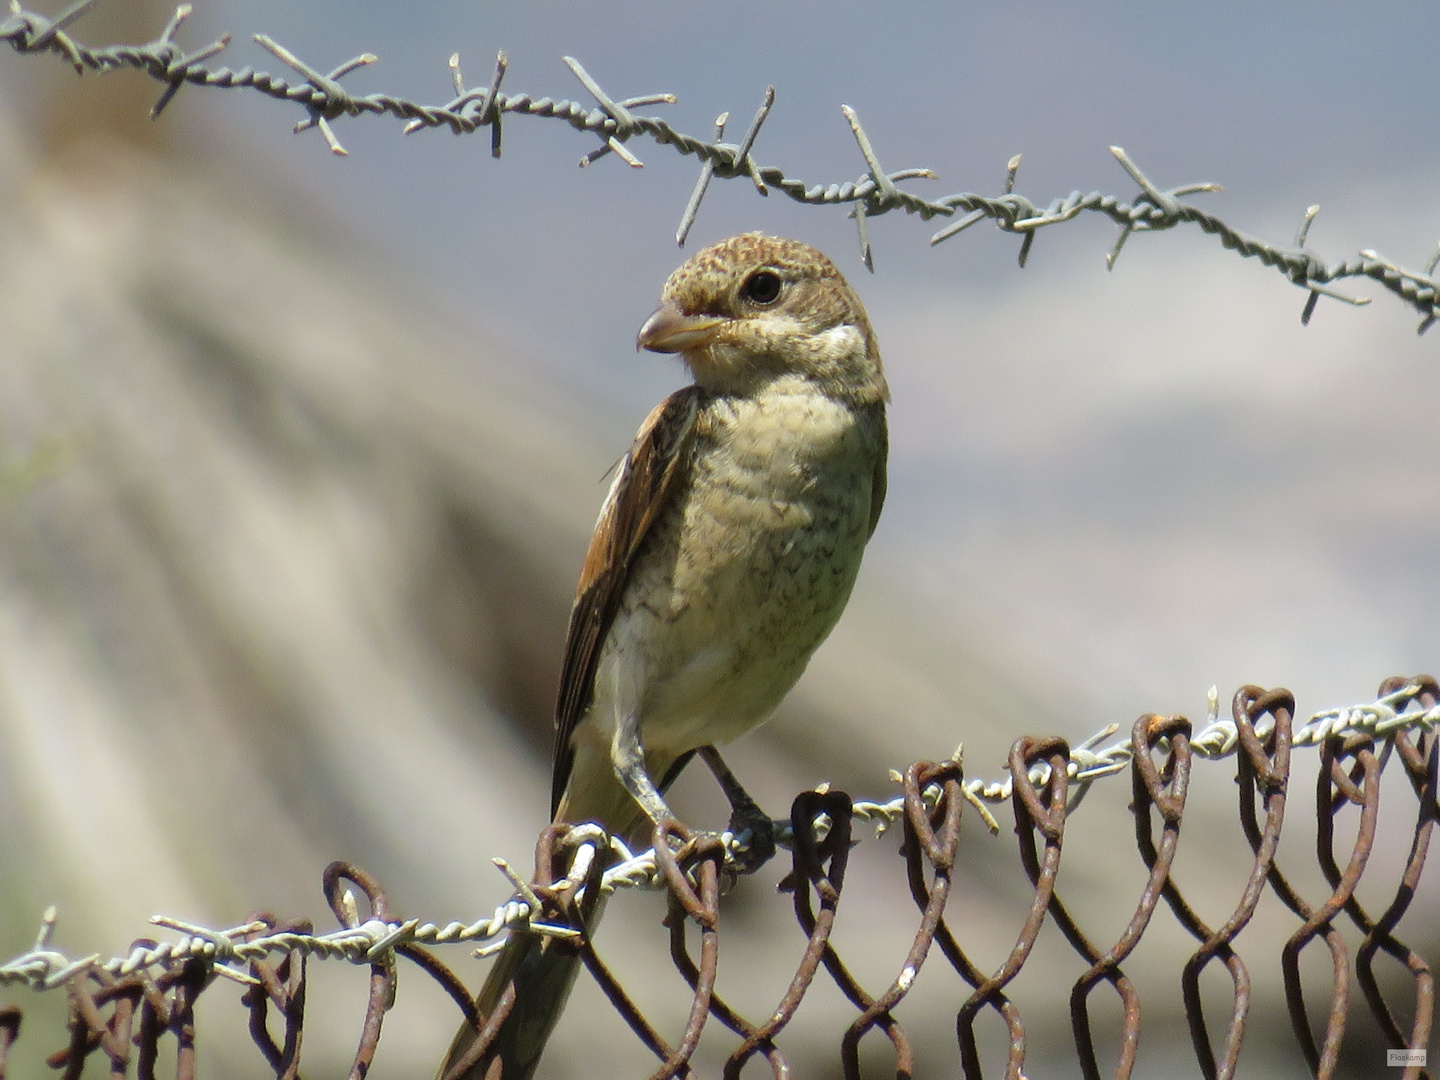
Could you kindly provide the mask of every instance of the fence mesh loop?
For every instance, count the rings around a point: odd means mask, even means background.
[[[299,1074],[301,1042],[304,1019],[306,981],[306,956],[302,953],[288,953],[275,966],[263,957],[251,958],[248,971],[259,983],[244,990],[241,1000],[249,1009],[249,1031],[252,1038],[279,1080],[294,1080]],[[270,912],[258,912],[251,915],[249,922],[262,924],[254,933],[269,932],[282,928],[288,932],[312,934],[314,927],[309,919],[298,919],[281,922]],[[283,1041],[278,1043],[269,1030],[268,1017],[272,1003],[277,1010],[284,1025]]]
[[[1251,1012],[1253,976],[1237,945],[1267,889],[1298,919],[1277,960],[1298,1055],[1321,1080],[1337,1075],[1347,1026],[1372,1019],[1388,1047],[1409,1052],[1426,1049],[1434,1025],[1434,964],[1396,933],[1419,890],[1440,806],[1440,738],[1435,729],[1440,688],[1431,676],[1386,680],[1376,702],[1320,713],[1297,727],[1290,693],[1246,685],[1233,696],[1230,720],[1212,719],[1199,733],[1184,716],[1142,715],[1122,742],[1097,751],[1110,728],[1073,750],[1059,738],[1022,738],[1013,745],[1004,783],[966,778],[960,759],[916,763],[896,776],[902,795],[888,803],[856,803],[844,792],[818,789],[796,796],[784,834],[792,864],[782,880],[804,940],[793,974],[773,1010],[756,1024],[719,994],[721,889],[746,869],[731,836],[695,832],[672,820],[652,830],[653,851],[635,855],[596,826],[549,825],[536,840],[534,874],[525,881],[503,864],[516,893],[491,919],[442,925],[399,916],[378,880],[354,864],[335,862],[322,874],[322,891],[339,928],[318,934],[311,922],[258,911],[240,926],[218,931],[156,916],[180,941],[136,940],[123,957],[70,959],[52,946],[55,916],[47,911],[32,951],[0,967],[0,982],[67,990],[70,1034],[48,1062],[65,1077],[78,1077],[97,1053],[112,1076],[155,1077],[165,1055],[167,1076],[194,1077],[196,1056],[195,1001],[216,982],[241,982],[251,1037],[276,1078],[300,1076],[309,957],[342,959],[369,968],[369,994],[350,1076],[366,1076],[380,1042],[384,1014],[395,1001],[400,960],[413,962],[447,992],[475,1035],[451,1069],[499,1076],[507,1067],[506,1024],[527,991],[514,950],[503,950],[501,975],[480,1001],[437,952],[442,945],[482,941],[481,955],[497,952],[506,929],[529,947],[558,950],[586,970],[656,1062],[651,1080],[690,1077],[711,1016],[739,1038],[721,1067],[725,1080],[736,1080],[753,1057],[763,1056],[775,1080],[790,1080],[793,1071],[781,1041],[822,968],[854,1011],[837,1033],[841,1073],[858,1079],[862,1042],[877,1031],[886,1038],[897,1078],[916,1072],[917,1045],[900,1019],[934,945],[969,990],[955,1013],[956,1046],[965,1080],[982,1080],[977,1019],[991,1010],[1004,1026],[1006,1080],[1024,1077],[1028,1037],[1012,984],[1033,953],[1048,918],[1085,965],[1069,994],[1070,1025],[1081,1076],[1127,1079],[1135,1073],[1141,1037],[1142,997],[1124,968],[1164,902],[1197,945],[1180,972],[1180,993],[1196,1062],[1207,1079],[1234,1077]],[[1147,875],[1128,924],[1108,948],[1091,942],[1056,890],[1066,825],[1080,789],[1128,769],[1136,845]],[[857,820],[899,824],[905,879],[919,919],[892,977],[874,995],[854,976],[833,936]],[[968,958],[945,910],[956,889],[972,884],[955,870],[962,826],[971,807],[1008,799],[1022,866],[1033,892],[1005,962],[989,975]],[[1195,762],[1234,754],[1240,821],[1251,864],[1240,897],[1216,927],[1186,897],[1174,868]],[[673,1042],[640,1010],[588,932],[605,897],[629,886],[665,890],[670,960],[692,995],[678,1037]],[[1277,863],[1295,745],[1316,746],[1315,852],[1329,895],[1313,903],[1300,895]],[[1373,916],[1355,895],[1373,860],[1383,773],[1390,761],[1417,803],[1416,823],[1398,880],[1381,888],[1385,910]],[[1321,940],[1331,961],[1324,1015],[1306,1009],[1299,958]],[[1232,998],[1222,1031],[1213,1031],[1200,995],[1200,977],[1213,961],[1225,968]],[[1112,1047],[1099,1047],[1092,1020],[1094,992],[1104,983],[1116,994],[1123,1018]],[[19,1032],[20,1010],[0,1006],[0,1071]],[[1383,953],[1404,970],[1403,991],[1383,991],[1374,960]],[[1404,1080],[1429,1077],[1417,1054],[1396,1073]],[[1352,836],[1344,854],[1335,835]],[[1341,925],[1361,942],[1346,944]]]

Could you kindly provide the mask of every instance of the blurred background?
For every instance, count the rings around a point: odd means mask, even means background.
[[[0,953],[24,951],[48,902],[60,905],[59,945],[74,955],[121,952],[154,912],[228,926],[260,908],[327,921],[318,878],[328,860],[347,857],[379,876],[400,914],[471,920],[509,895],[491,856],[526,866],[547,807],[550,707],[574,578],[611,467],[650,406],[685,380],[678,363],[633,351],[634,334],[679,260],[673,234],[698,166],[641,141],[642,171],[609,157],[578,170],[595,140],[554,121],[508,118],[500,161],[488,143],[370,117],[335,125],[350,157],[332,157],[316,131],[288,134],[302,112],[256,93],[189,88],[152,124],[157,85],[135,73],[79,78],[57,58],[6,54],[0,63]],[[1382,677],[1440,667],[1439,344],[1381,289],[1365,311],[1324,300],[1302,330],[1303,292],[1191,229],[1131,239],[1113,274],[1104,269],[1115,226],[1096,216],[1041,232],[1022,272],[1015,239],[983,224],[932,250],[933,224],[893,214],[871,222],[877,273],[866,273],[845,214],[716,181],[688,249],[752,228],[798,237],[832,254],[868,303],[894,391],[890,496],[849,611],[775,721],[734,748],[731,763],[773,813],[823,779],[866,797],[888,797],[887,769],[965,748],[969,774],[995,777],[1019,733],[1087,734],[1151,711],[1203,718],[1209,686],[1286,685],[1302,713],[1370,699]],[[381,57],[344,84],[442,104],[453,96],[445,60],[458,50],[469,85],[486,85],[497,48],[509,52],[506,92],[590,100],[559,59],[574,54],[614,97],[672,91],[671,124],[705,137],[725,109],[737,139],[772,82],[778,98],[755,155],[813,183],[855,179],[865,168],[838,106],[856,107],[886,168],[932,167],[917,191],[999,193],[1008,157],[1024,152],[1016,189],[1042,204],[1073,189],[1135,192],[1105,147],[1119,143],[1160,186],[1218,180],[1226,193],[1193,196],[1240,228],[1283,245],[1318,202],[1310,246],[1329,259],[1367,247],[1422,269],[1440,238],[1440,162],[1430,76],[1440,35],[1430,3],[1006,4],[543,3],[206,0],[179,34],[187,50],[234,30],[224,62],[291,75],[249,38],[263,31],[323,71],[365,50]],[[1075,820],[1061,888],[1106,943],[1125,925],[1141,881],[1120,779],[1100,786]],[[781,994],[801,947],[770,868],[730,897],[721,990],[763,1013]],[[892,840],[862,844],[838,934],[874,990],[895,974],[912,932]],[[1178,875],[1216,924],[1234,907],[1247,865],[1228,764],[1201,768]],[[982,966],[997,967],[1014,939],[1028,893],[1009,838],[972,830],[952,916]],[[1175,973],[1192,946],[1157,929],[1133,962],[1148,1003],[1140,1061],[1152,1076],[1193,1074]],[[601,944],[663,1027],[684,1016],[650,898],[612,904]],[[1284,1021],[1274,952],[1296,923],[1267,905],[1250,931],[1257,1010],[1245,1060],[1268,1076],[1306,1075]],[[456,1023],[453,1008],[407,972],[372,1077],[427,1075]],[[551,1076],[591,1076],[597,1038],[617,1076],[649,1072],[648,1055],[583,985],[546,1061]],[[1056,941],[1026,972],[1033,1075],[1074,1073],[1063,1002],[1082,965]],[[343,1069],[358,1034],[365,978],[316,964],[305,1053],[314,1071]],[[920,1076],[952,1075],[959,979],[930,967],[903,1014],[920,1046]],[[263,1076],[236,1003],[213,989],[200,1025],[205,1076]],[[788,1045],[802,1076],[839,1075],[838,1039],[851,1014],[836,994],[800,1015]],[[71,29],[86,44],[150,41],[172,12],[151,0],[109,0]],[[1315,754],[1299,754],[1288,868],[1318,898],[1308,779]],[[29,1010],[16,1076],[60,1044],[61,998],[6,994]],[[1378,880],[1405,854],[1415,801],[1389,776]],[[1344,1066],[1370,1076],[1384,1058],[1372,1023],[1356,1020]],[[1406,926],[1432,958],[1440,941],[1433,874]],[[722,825],[721,805],[699,775],[678,796],[697,824]]]

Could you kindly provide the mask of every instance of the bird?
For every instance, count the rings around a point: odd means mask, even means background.
[[[769,718],[838,621],[854,586],[865,547],[876,527],[886,494],[888,388],[875,335],[861,300],[829,258],[803,242],[748,232],[709,246],[688,258],[664,283],[660,306],[639,329],[637,349],[678,355],[694,379],[650,411],[616,472],[585,554],[565,643],[558,694],[551,808],[553,822],[595,822],[616,836],[673,817],[662,793],[694,753],[733,741]],[[449,1080],[483,1077],[497,1057],[506,1080],[531,1077],[580,965],[573,949],[522,931],[512,934],[475,1003],[486,1017],[513,980],[516,1003],[483,1053],[468,1022],[456,1037],[438,1075]]]

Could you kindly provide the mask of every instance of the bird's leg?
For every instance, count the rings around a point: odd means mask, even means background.
[[[703,746],[697,752],[720,784],[732,808],[729,826],[732,834],[741,839],[748,833],[748,842],[737,856],[738,869],[743,873],[753,872],[775,855],[776,848],[773,822],[748,793],[725,763],[714,746]]]
[[[669,820],[675,820],[675,816],[666,803],[650,777],[646,768],[644,751],[640,736],[638,716],[624,717],[617,725],[611,748],[611,759],[617,777],[624,788],[639,804],[654,825]]]

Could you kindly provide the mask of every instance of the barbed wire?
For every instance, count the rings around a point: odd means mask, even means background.
[[[1055,891],[1076,758],[1061,739],[1021,737],[1010,751],[1011,802],[1022,863],[1035,892],[1014,948],[1000,968],[987,976],[967,955],[943,913],[954,882],[963,804],[980,805],[978,793],[965,791],[961,762],[915,763],[903,774],[899,816],[907,883],[921,918],[902,965],[884,993],[872,997],[851,974],[832,939],[858,807],[843,791],[804,791],[791,806],[789,843],[793,865],[780,890],[791,893],[806,948],[782,999],[761,1024],[751,1024],[716,993],[720,876],[731,866],[724,837],[694,833],[672,820],[655,827],[653,852],[634,857],[594,826],[552,825],[541,833],[529,883],[500,863],[517,894],[491,918],[466,927],[397,919],[377,881],[354,865],[333,862],[322,877],[326,899],[341,929],[317,935],[311,922],[258,913],[242,925],[218,932],[162,916],[154,922],[182,934],[178,942],[137,941],[125,958],[71,960],[51,948],[56,915],[47,910],[34,950],[0,968],[0,981],[68,991],[70,1042],[48,1062],[77,1077],[92,1052],[108,1057],[112,1076],[128,1076],[136,1047],[140,1078],[153,1078],[162,1036],[175,1036],[177,1080],[195,1076],[195,1003],[218,977],[242,983],[252,1037],[278,1078],[298,1077],[309,955],[370,965],[370,991],[351,1077],[366,1076],[397,991],[398,959],[410,959],[447,992],[476,1033],[456,1072],[506,1073],[495,1039],[518,995],[507,989],[486,1016],[458,976],[428,946],[480,940],[500,926],[555,938],[555,947],[572,950],[637,1036],[661,1061],[658,1080],[692,1075],[689,1063],[711,1015],[742,1038],[723,1067],[726,1080],[737,1078],[749,1058],[762,1053],[778,1080],[791,1074],[778,1040],[822,968],[859,1013],[840,1041],[846,1080],[859,1080],[859,1042],[878,1028],[893,1048],[897,1076],[914,1075],[915,1049],[896,1016],[934,945],[972,991],[958,1010],[955,1029],[966,1080],[982,1077],[975,1021],[989,1009],[1006,1025],[1006,1077],[1024,1076],[1026,1029],[1010,987],[1051,919],[1088,966],[1069,996],[1077,1057],[1086,1080],[1100,1076],[1088,999],[1101,981],[1111,984],[1125,1010],[1114,1075],[1122,1080],[1133,1072],[1140,1035],[1140,995],[1120,966],[1138,944],[1162,898],[1199,946],[1181,971],[1182,998],[1196,1058],[1205,1077],[1234,1077],[1251,1002],[1251,978],[1235,946],[1267,886],[1302,923],[1282,949],[1281,966],[1292,1031],[1314,1076],[1335,1076],[1355,980],[1404,1080],[1422,1080],[1435,1005],[1432,964],[1393,934],[1418,891],[1439,808],[1440,741],[1434,730],[1440,683],[1423,676],[1386,679],[1375,702],[1316,714],[1296,729],[1289,691],[1242,687],[1232,700],[1233,740],[1214,718],[1192,742],[1190,721],[1178,716],[1141,715],[1128,739],[1136,846],[1149,875],[1130,923],[1108,952],[1091,942]],[[1236,755],[1241,824],[1254,857],[1245,891],[1225,923],[1214,931],[1193,911],[1173,873],[1192,764],[1202,738],[1209,757]],[[672,1047],[649,1022],[596,951],[586,928],[605,888],[662,882],[666,890],[672,961],[694,995],[682,1038]],[[1381,776],[1393,753],[1419,804],[1410,850],[1385,913],[1373,918],[1354,895],[1376,841]],[[1321,747],[1315,811],[1317,855],[1331,895],[1312,905],[1291,884],[1276,861],[1296,743]],[[1329,1013],[1318,1041],[1309,1019],[1298,957],[1319,938],[1333,958]],[[1233,1000],[1224,1040],[1212,1047],[1198,981],[1209,962],[1220,961],[1232,981]],[[1391,956],[1410,975],[1411,993],[1397,1013],[1398,986],[1381,989],[1373,967],[1378,952]],[[1335,819],[1348,805],[1360,813],[1344,872],[1335,853]],[[0,1007],[0,1077],[19,1026],[19,1010]],[[1353,956],[1334,922],[1343,914],[1364,937]],[[868,805],[871,820],[889,820],[895,801]],[[691,922],[701,931],[698,963],[685,938]],[[285,1029],[278,1040],[269,1027],[272,1007]],[[1382,881],[1368,895],[1388,895]]]
[[[337,902],[344,913],[341,930],[321,934],[286,929],[267,934],[264,920],[218,930],[158,914],[151,922],[182,935],[177,941],[142,943],[123,956],[70,958],[50,946],[58,915],[53,907],[45,911],[34,947],[0,967],[0,985],[22,984],[39,991],[55,989],[91,968],[122,978],[149,969],[162,969],[178,961],[198,960],[210,964],[217,975],[251,986],[256,980],[235,967],[277,952],[370,965],[393,957],[399,945],[481,944],[477,957],[498,950],[505,935],[516,930],[573,940],[579,931],[543,921],[546,903],[503,857],[492,861],[516,891],[489,916],[472,922],[360,919],[353,893],[342,893]],[[1431,733],[1440,722],[1440,704],[1419,705],[1420,695],[1433,691],[1434,681],[1424,677],[1410,680],[1371,702],[1318,712],[1291,731],[1291,746],[1318,746],[1333,738],[1358,735],[1385,741],[1400,733]],[[628,889],[665,890],[669,884],[655,849],[633,854],[622,840],[593,825],[580,825],[567,831],[564,848],[573,853],[566,873],[551,889],[581,897],[598,858],[609,862],[597,882],[602,894]],[[1126,771],[1135,757],[1133,737],[1094,749],[1119,729],[1112,723],[1069,751],[1065,773],[1073,786],[1067,805],[1073,811],[1093,781]],[[1218,719],[1218,695],[1212,687],[1208,725],[1188,739],[1189,750],[1207,760],[1219,760],[1236,755],[1241,746],[1241,725],[1233,719]],[[959,792],[978,809],[992,834],[999,826],[981,803],[1001,804],[1013,800],[1016,778],[1007,774],[1002,780],[961,780]],[[851,801],[850,817],[873,826],[877,838],[903,819],[907,811],[904,795],[885,801]],[[748,849],[749,835],[725,832],[718,836],[729,860]],[[1049,782],[1053,765],[1041,758],[1026,771],[1026,783],[1039,789]],[[794,848],[794,827],[789,819],[774,821],[774,837],[779,847]],[[943,793],[941,784],[926,785],[919,794],[927,810],[933,810]],[[1253,728],[1261,742],[1273,736],[1275,719],[1267,712]],[[821,841],[829,834],[828,816],[821,814],[809,825]],[[1152,748],[1168,753],[1168,739],[1162,736]],[[903,785],[904,775],[892,770],[891,780]],[[951,761],[962,764],[963,746]],[[829,794],[824,784],[816,793]]]
[[[840,106],[867,168],[856,180],[814,185],[757,161],[752,151],[776,98],[770,86],[739,144],[722,141],[730,113],[718,116],[712,140],[681,133],[662,118],[634,113],[643,106],[676,103],[675,94],[655,93],[616,99],[575,58],[563,60],[597,104],[591,107],[568,99],[503,93],[509,58],[501,50],[486,86],[467,87],[457,52],[448,62],[454,97],[443,105],[427,105],[389,93],[351,94],[339,80],[379,59],[365,52],[323,73],[263,33],[252,38],[304,80],[297,82],[251,68],[209,67],[206,62],[231,45],[230,33],[188,54],[173,39],[193,7],[182,4],[155,40],[142,45],[83,46],[66,31],[99,1],[77,0],[51,20],[11,0],[9,17],[0,23],[0,37],[21,53],[54,53],[68,60],[78,73],[128,68],[142,71],[165,86],[150,113],[157,118],[185,85],[248,89],[304,107],[307,116],[294,126],[296,133],[316,127],[333,154],[346,154],[331,125],[343,116],[389,115],[405,121],[405,133],[443,126],[458,135],[490,130],[492,156],[500,156],[505,115],[559,119],[601,141],[580,159],[585,167],[612,153],[632,167],[644,166],[629,145],[640,136],[701,161],[701,171],[682,214],[675,238],[683,246],[711,180],[746,178],[762,196],[775,189],[797,202],[814,205],[846,204],[856,222],[862,261],[873,272],[874,262],[867,220],[897,210],[925,219],[953,219],[929,238],[935,246],[984,219],[1020,236],[1019,265],[1025,267],[1039,230],[1093,211],[1108,217],[1122,229],[1106,260],[1112,269],[1132,233],[1166,231],[1186,222],[1219,239],[1222,246],[1272,268],[1307,293],[1300,320],[1307,325],[1321,295],[1357,306],[1371,302],[1336,291],[1333,282],[1368,277],[1421,315],[1416,333],[1424,333],[1440,316],[1439,247],[1421,272],[1412,271],[1368,247],[1349,257],[1328,263],[1305,245],[1319,206],[1308,207],[1291,247],[1269,244],[1180,199],[1186,195],[1224,190],[1213,181],[1161,188],[1117,145],[1109,150],[1142,191],[1129,201],[1113,195],[1075,191],[1042,205],[1014,191],[1021,155],[1008,161],[1003,193],[994,197],[965,191],[929,199],[897,185],[904,181],[938,178],[930,168],[909,168],[887,173],[854,109]]]
[[[1343,913],[1364,936],[1353,961],[1353,976],[1387,1044],[1403,1056],[1402,1080],[1422,1080],[1434,1009],[1434,975],[1429,961],[1393,935],[1416,893],[1439,806],[1440,742],[1435,733],[1440,686],[1432,676],[1387,679],[1374,702],[1318,713],[1296,728],[1289,691],[1243,686],[1233,697],[1230,722],[1220,723],[1213,689],[1208,725],[1192,739],[1190,722],[1181,716],[1141,715],[1127,740],[1095,750],[1114,730],[1108,727],[1073,753],[1060,738],[1020,738],[1009,753],[1009,788],[1021,858],[1035,895],[1009,959],[988,977],[970,960],[943,915],[956,861],[962,806],[999,800],[999,784],[965,783],[960,760],[913,764],[901,778],[901,799],[857,804],[841,791],[803,792],[793,803],[785,837],[794,865],[780,887],[791,894],[806,946],[789,988],[762,1025],[751,1024],[716,993],[719,874],[735,870],[728,847],[739,839],[695,833],[673,820],[655,827],[652,851],[636,856],[595,826],[549,825],[537,842],[534,877],[527,882],[497,859],[516,894],[490,917],[468,925],[398,919],[377,880],[348,863],[332,863],[322,885],[340,929],[318,935],[310,920],[283,921],[264,911],[238,926],[217,931],[163,916],[152,921],[181,935],[176,942],[137,941],[124,957],[71,959],[52,947],[56,913],[48,909],[33,949],[0,968],[0,982],[45,990],[65,986],[70,1000],[70,1041],[48,1061],[77,1077],[95,1051],[109,1058],[111,1075],[128,1076],[134,1047],[141,1077],[152,1077],[162,1035],[175,1036],[178,1080],[195,1076],[195,1001],[218,977],[243,984],[252,1037],[278,1078],[298,1077],[309,956],[370,965],[370,991],[351,1076],[365,1076],[396,994],[398,960],[412,960],[445,990],[477,1033],[465,1060],[495,1075],[495,1038],[517,996],[508,990],[486,1017],[463,982],[429,947],[483,941],[479,955],[495,951],[505,930],[548,936],[577,956],[636,1035],[663,1062],[655,1077],[684,1076],[710,1015],[742,1037],[723,1070],[733,1080],[753,1055],[764,1054],[777,1080],[791,1074],[778,1040],[822,967],[859,1013],[840,1042],[844,1074],[858,1080],[860,1039],[878,1028],[892,1044],[897,1075],[913,1075],[914,1048],[893,1011],[909,993],[933,945],[972,989],[955,1019],[961,1065],[968,1080],[982,1076],[974,1022],[988,1008],[1007,1028],[1006,1076],[1023,1076],[1026,1029],[1008,990],[1050,918],[1089,967],[1071,991],[1071,1023],[1083,1076],[1100,1076],[1087,1002],[1099,982],[1111,983],[1125,1009],[1115,1077],[1131,1076],[1140,1034],[1140,998],[1120,965],[1137,945],[1161,898],[1200,945],[1183,968],[1181,986],[1195,1054],[1206,1077],[1233,1077],[1250,1007],[1250,975],[1235,946],[1267,886],[1302,922],[1281,953],[1292,1030],[1314,1075],[1334,1077],[1348,1014],[1353,960],[1333,921]],[[1123,756],[1131,768],[1136,847],[1150,874],[1129,926],[1105,953],[1088,939],[1055,891],[1066,816],[1076,803],[1070,781],[1112,775]],[[900,821],[908,884],[921,918],[903,965],[884,993],[873,997],[854,979],[831,939],[856,818],[885,826]],[[1225,924],[1213,931],[1195,914],[1171,872],[1195,754],[1211,759],[1236,755],[1241,821],[1255,860],[1244,893]],[[672,960],[694,995],[683,1037],[673,1048],[648,1021],[595,950],[585,927],[602,894],[623,886],[666,889]],[[1374,919],[1354,896],[1376,838],[1380,776],[1394,751],[1420,804],[1409,855],[1386,912]],[[1291,885],[1276,863],[1294,745],[1320,745],[1316,822],[1320,867],[1333,893],[1311,905]],[[1319,937],[1334,959],[1329,1012],[1318,1043],[1308,1017],[1298,956]],[[1233,1008],[1218,1055],[1209,1038],[1198,980],[1212,959],[1223,964],[1233,983]],[[1380,950],[1408,969],[1413,987],[1407,1033],[1372,968]],[[1334,851],[1336,817],[1348,804],[1361,810],[1354,845],[1343,874]],[[0,1008],[0,1074],[19,1027],[19,1011]],[[689,922],[699,926],[703,946],[698,964],[685,939]],[[277,1009],[285,1030],[277,1040],[267,1018]]]

